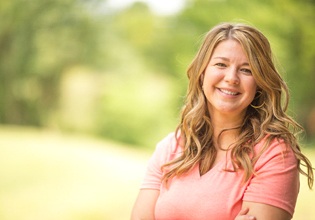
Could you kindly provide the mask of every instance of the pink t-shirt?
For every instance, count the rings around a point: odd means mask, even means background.
[[[208,219],[233,220],[239,212],[242,205],[242,201],[247,201],[268,204],[285,210],[293,216],[294,210],[299,189],[299,173],[297,167],[297,161],[291,149],[282,142],[275,139],[261,156],[254,167],[256,174],[251,177],[246,183],[242,182],[244,175],[243,171],[233,172],[224,171],[225,167],[232,169],[232,165],[229,159],[220,162],[204,175],[200,176],[198,164],[192,171],[183,176],[172,178],[168,188],[160,182],[163,175],[161,166],[167,162],[177,157],[181,154],[181,148],[177,145],[174,133],[172,133],[158,143],[154,153],[149,162],[148,169],[140,189],[156,189],[161,191],[155,207],[155,219],[168,220],[199,220]],[[254,147],[256,152],[260,150],[264,142],[262,141]]]

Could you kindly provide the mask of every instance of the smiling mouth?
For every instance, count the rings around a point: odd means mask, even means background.
[[[218,89],[223,93],[229,95],[231,95],[236,96],[237,95],[241,93],[230,91],[231,90],[222,89]]]

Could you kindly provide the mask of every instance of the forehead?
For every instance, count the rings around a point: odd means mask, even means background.
[[[247,61],[247,55],[244,50],[242,46],[237,40],[229,39],[227,40],[221,41],[221,42],[217,44],[213,51],[211,58],[211,59],[222,58],[231,59],[236,60]]]

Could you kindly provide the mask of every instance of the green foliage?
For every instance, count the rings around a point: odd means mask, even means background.
[[[118,29],[116,34],[120,34],[120,37],[139,50],[143,50],[151,44],[151,40],[154,33],[154,21],[156,18],[151,14],[147,5],[141,2],[137,2],[129,8],[128,8],[122,13],[115,15],[115,27]]]
[[[135,144],[139,144],[143,146],[152,147],[158,140],[175,126],[173,122],[175,118],[172,109],[168,106],[172,99],[170,95],[172,92],[171,86],[165,79],[152,76],[142,76],[135,82],[128,77],[125,77],[126,82],[117,81],[112,83],[108,82],[107,92],[105,94],[102,101],[103,107],[101,110],[102,114],[99,114],[99,133],[103,136],[113,138],[120,141]]]
[[[249,23],[259,28],[269,38],[276,57],[277,66],[289,85],[292,97],[290,111],[306,129],[310,138],[315,138],[315,121],[315,89],[313,85],[315,74],[315,44],[313,40],[315,36],[315,5],[313,1],[259,0],[248,1],[242,0],[187,0],[185,8],[177,14],[166,16],[158,16],[152,13],[146,3],[138,2],[120,11],[111,11],[102,5],[103,1],[53,0],[34,0],[30,1],[16,0],[5,0],[0,2],[0,123],[13,124],[28,124],[40,126],[53,126],[62,130],[86,132],[126,142],[147,146],[152,146],[167,133],[175,129],[187,84],[186,69],[197,51],[203,35],[214,25],[220,22],[229,21]]]
[[[98,111],[98,126],[97,133],[105,137],[109,137],[121,141],[134,144],[138,144],[144,146],[152,146],[156,142],[164,135],[177,125],[174,124],[178,111],[172,103],[174,103],[174,87],[169,79],[162,75],[157,74],[144,64],[143,58],[139,55],[139,51],[121,40],[119,45],[115,45],[115,49],[120,51],[120,55],[118,58],[120,65],[112,69],[109,73],[105,75],[104,84],[104,88],[101,99],[101,105]]]
[[[58,98],[58,89],[60,76],[63,70],[74,63],[90,63],[89,57],[96,53],[94,42],[95,42],[95,33],[90,31],[94,25],[89,14],[89,11],[85,9],[84,5],[75,0],[45,0],[47,1],[35,0],[30,1],[14,0],[12,1],[6,0],[0,2],[0,17],[1,21],[0,32],[0,98],[1,102],[0,109],[0,123],[22,124],[43,125],[51,111],[55,109]]]

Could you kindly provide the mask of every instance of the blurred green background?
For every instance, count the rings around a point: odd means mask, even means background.
[[[145,165],[157,142],[176,127],[187,83],[186,70],[198,48],[204,33],[219,22],[229,21],[250,23],[260,29],[269,39],[274,52],[277,66],[290,87],[291,97],[289,112],[305,129],[305,135],[302,141],[305,146],[303,150],[315,164],[315,12],[315,2],[311,0],[196,0],[157,1],[129,1],[122,7],[113,7],[125,1],[103,0],[1,0],[0,5],[0,162],[0,220],[24,220],[51,219],[70,220],[127,219],[145,169]],[[315,212],[310,206],[315,200],[315,192],[307,190],[307,184],[303,178],[295,219],[311,219]],[[170,13],[171,5],[177,5],[178,9]]]

